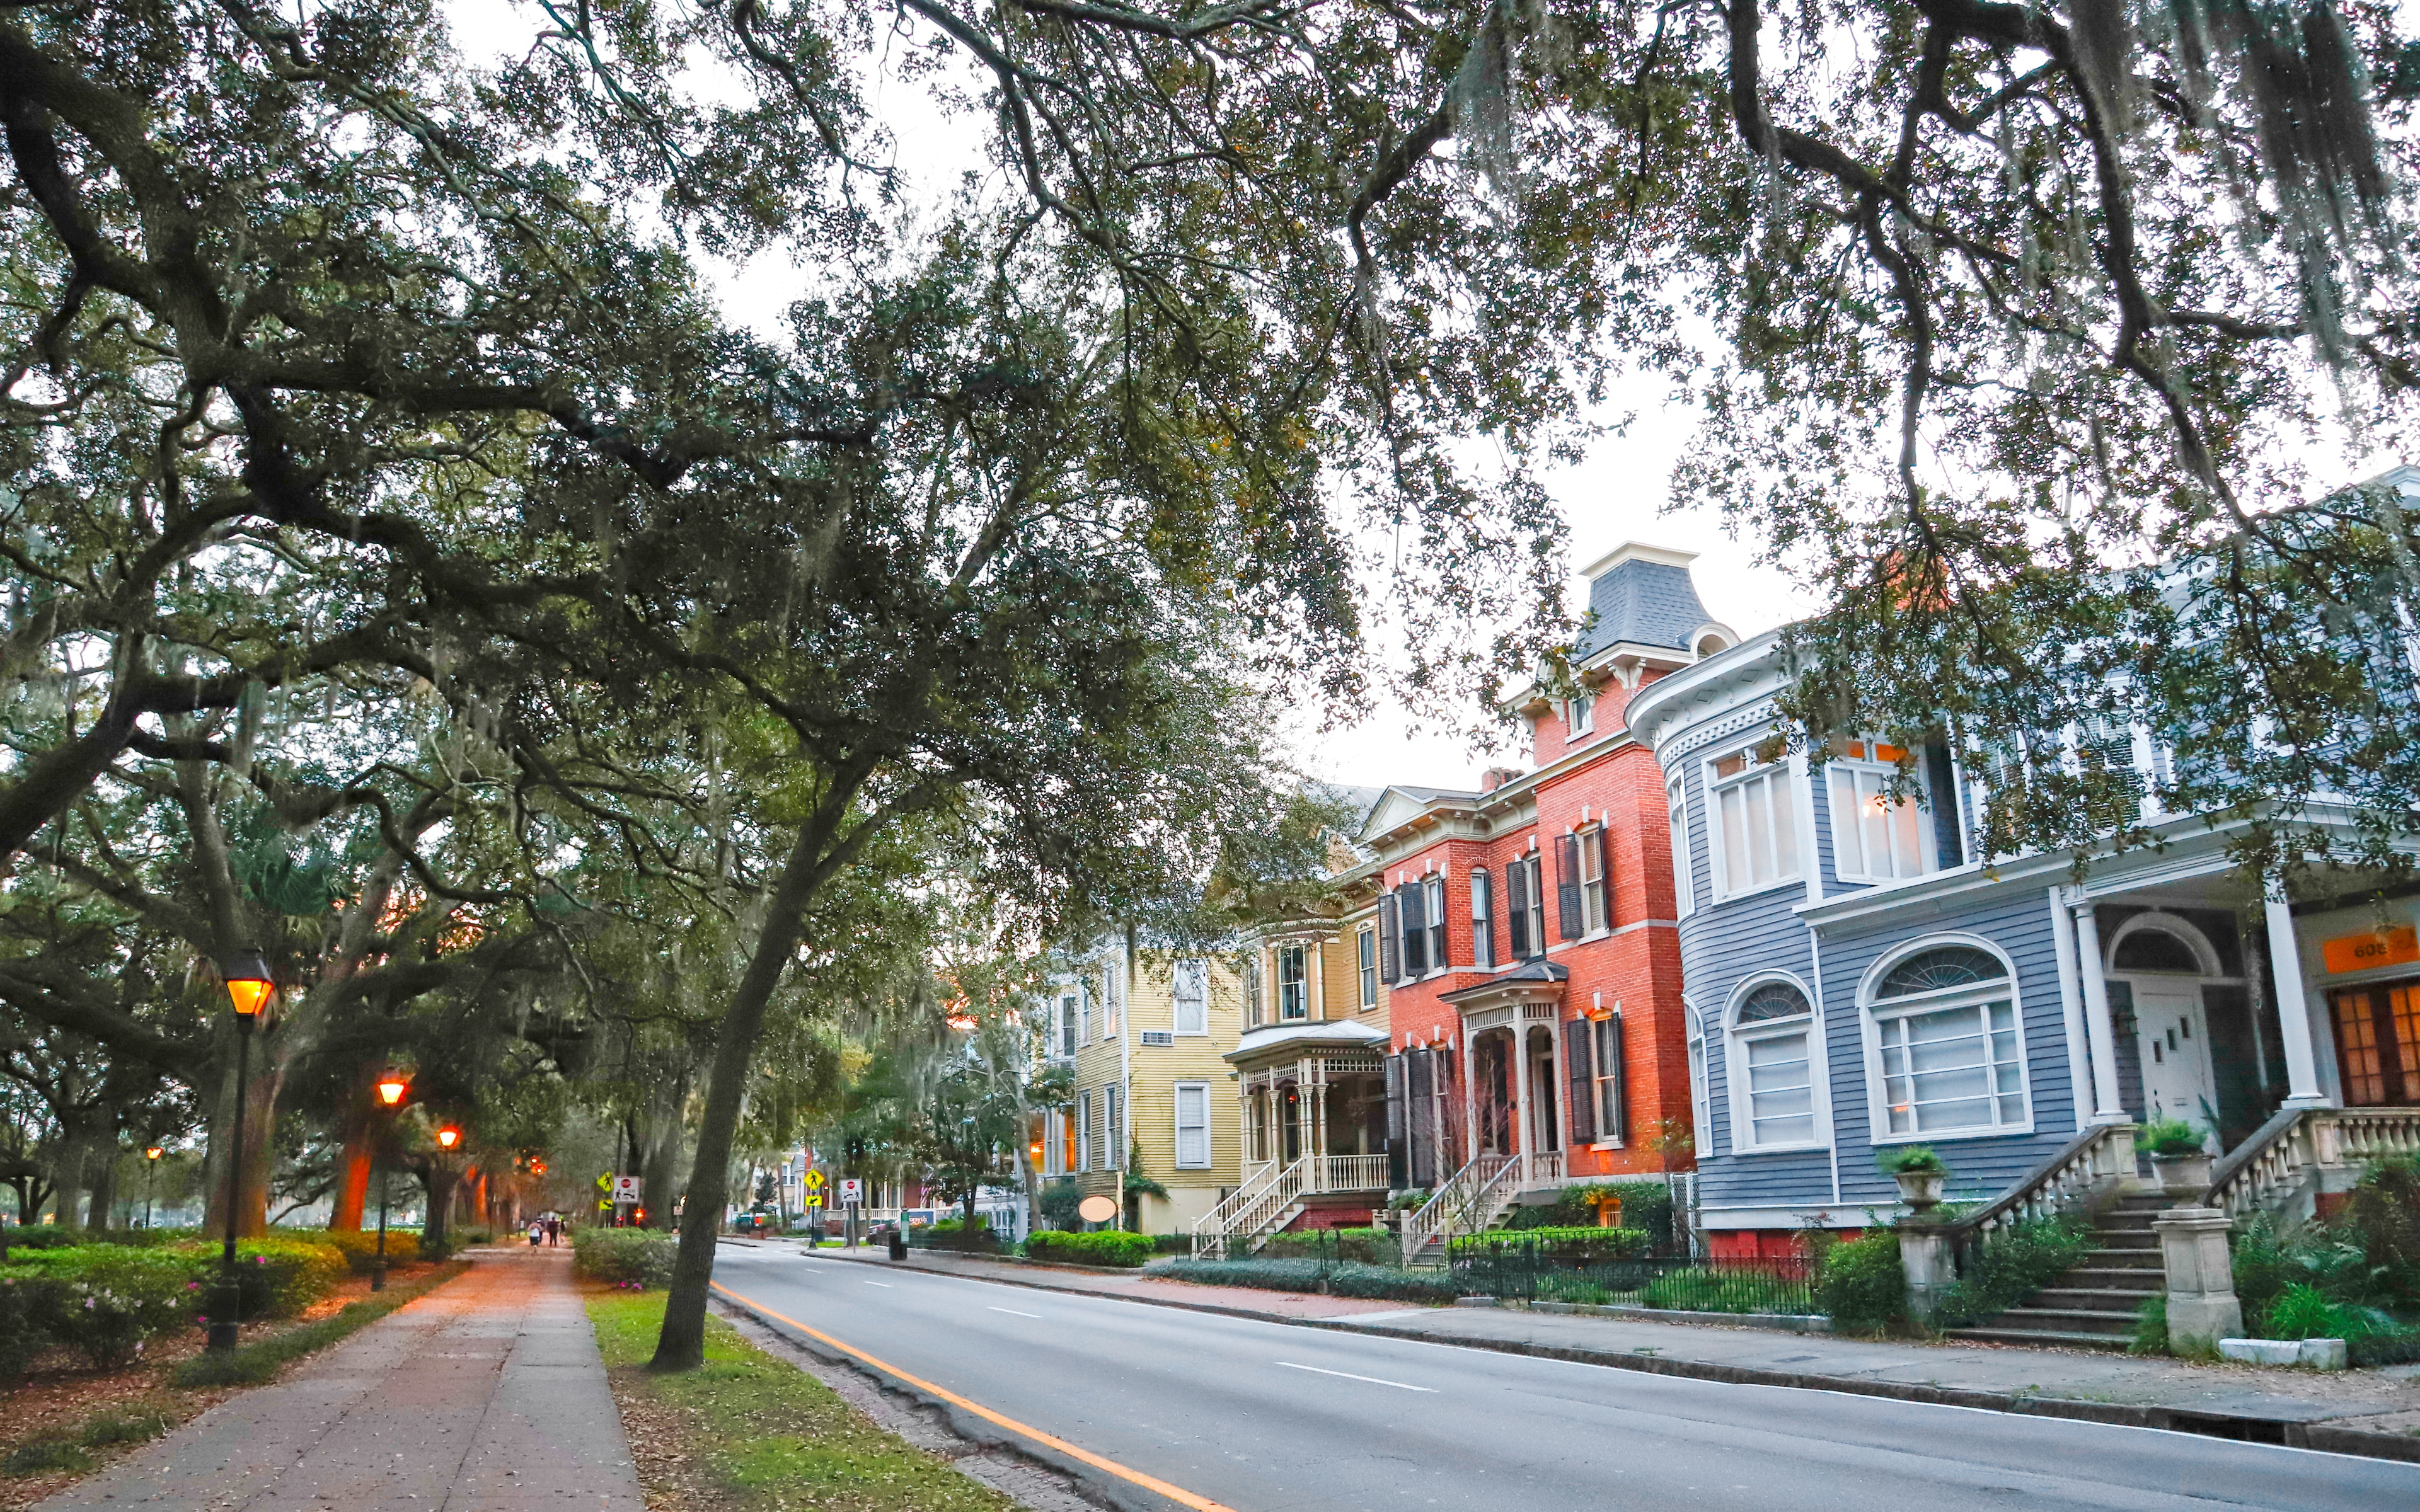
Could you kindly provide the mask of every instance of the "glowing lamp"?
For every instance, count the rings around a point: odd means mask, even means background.
[[[541,1159],[533,1159],[529,1167],[533,1174],[545,1174],[547,1167],[545,1162]]]
[[[437,1131],[436,1137],[442,1149],[450,1151],[455,1148],[461,1136],[458,1128],[447,1126]]]
[[[223,977],[235,1011],[247,1023],[258,1016],[275,992],[275,986],[262,954],[254,949],[233,952],[223,964]]]
[[[382,1106],[390,1108],[397,1106],[408,1089],[408,1085],[400,1075],[390,1072],[376,1084],[377,1093]]]
[[[156,1161],[162,1158],[164,1154],[164,1147],[153,1146],[146,1149],[145,1155],[147,1160]]]

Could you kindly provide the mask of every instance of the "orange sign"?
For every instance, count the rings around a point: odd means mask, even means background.
[[[2330,939],[2322,943],[2324,964],[2328,974],[2339,974],[2420,961],[2420,933],[2408,926],[2396,926],[2381,931]]]

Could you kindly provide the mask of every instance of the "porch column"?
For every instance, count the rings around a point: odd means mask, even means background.
[[[1310,1120],[1313,1098],[1311,1080],[1313,1073],[1313,1063],[1308,1060],[1297,1061],[1295,1084],[1297,1092],[1296,1119],[1298,1149],[1304,1157],[1316,1153]]]
[[[2073,916],[2090,1047],[2095,1104],[2094,1123],[2130,1122],[2120,1098],[2113,1015],[2110,1008],[2094,906],[2089,901],[2074,904]]]
[[[1318,1065],[1319,1079],[1315,1085],[1311,1115],[1315,1144],[1309,1148],[1315,1158],[1312,1172],[1316,1190],[1324,1192],[1329,1190],[1327,1157],[1326,1083],[1324,1061]]]
[[[2281,1027],[2281,1041],[2288,1076],[2288,1107],[2323,1107],[2332,1105],[2320,1084],[2303,970],[2292,917],[2280,881],[2270,881],[2264,909],[2268,934],[2270,973]]]
[[[1515,1133],[1515,1150],[1522,1163],[1522,1178],[1526,1182],[1534,1148],[1531,1121],[1532,1094],[1530,1083],[1526,1027],[1516,1020],[1512,1031],[1512,1073],[1514,1079],[1516,1105],[1514,1114]]]

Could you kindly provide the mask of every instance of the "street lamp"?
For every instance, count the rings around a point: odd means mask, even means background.
[[[373,1157],[380,1191],[380,1208],[378,1240],[370,1289],[374,1292],[384,1289],[387,1274],[386,1237],[389,1202],[388,1185],[382,1159],[387,1139],[392,1137],[393,1116],[399,1107],[408,1089],[408,1083],[400,1073],[390,1071],[381,1076],[375,1087],[380,1108],[389,1115],[387,1131],[374,1149]]]
[[[263,1013],[277,990],[264,957],[257,949],[244,949],[235,951],[222,963],[222,975],[239,1024],[239,1065],[230,1160],[227,1168],[227,1204],[221,1282],[209,1331],[208,1347],[212,1351],[231,1350],[237,1345],[240,1297],[236,1269],[250,1041],[255,1023]]]
[[[165,1154],[163,1147],[152,1146],[146,1149],[147,1173],[146,1230],[153,1228],[153,1201],[156,1180],[157,1162]]]

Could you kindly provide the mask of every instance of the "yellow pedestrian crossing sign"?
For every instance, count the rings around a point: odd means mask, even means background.
[[[803,1179],[804,1184],[811,1193],[824,1186],[826,1179],[820,1171],[809,1169]]]

